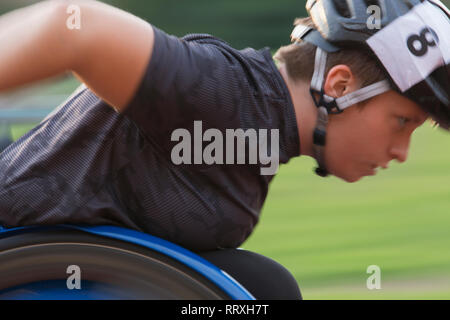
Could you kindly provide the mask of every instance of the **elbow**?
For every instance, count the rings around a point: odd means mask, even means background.
[[[51,39],[45,42],[52,44],[54,55],[52,58],[58,60],[58,64],[62,66],[67,71],[75,71],[80,60],[83,55],[80,41],[81,23],[81,7],[78,3],[80,1],[73,1],[49,0],[47,10],[47,33]]]

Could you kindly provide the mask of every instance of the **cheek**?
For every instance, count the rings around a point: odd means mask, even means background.
[[[326,155],[327,166],[331,172],[337,176],[346,177],[353,174],[356,169],[364,169],[366,164],[380,158],[379,153],[386,147],[381,143],[386,140],[386,132],[383,132],[383,127],[379,122],[373,119],[355,115],[355,117],[342,118],[340,121],[330,121],[328,128]]]

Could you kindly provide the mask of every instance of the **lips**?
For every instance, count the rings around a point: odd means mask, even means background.
[[[373,176],[377,174],[377,173],[380,168],[385,169],[389,168],[388,167],[389,162],[385,162],[385,163],[379,165],[377,164],[370,164],[370,162],[367,171],[368,172],[364,175],[370,176]]]

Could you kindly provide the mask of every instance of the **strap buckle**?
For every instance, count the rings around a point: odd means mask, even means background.
[[[325,98],[325,94],[323,90],[323,89],[319,91],[312,88],[310,88],[310,93],[313,100],[317,108],[322,107],[326,108],[328,114],[339,114],[343,112],[339,107],[335,99],[328,100]]]

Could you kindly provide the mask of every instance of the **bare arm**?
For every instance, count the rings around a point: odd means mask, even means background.
[[[149,61],[153,50],[154,34],[150,24],[128,13],[100,2],[89,0],[50,0],[26,8],[17,10],[0,17],[0,91],[5,91],[32,82],[61,74],[67,71],[71,71],[94,92],[118,111],[123,111],[135,93]],[[68,5],[76,5],[80,10],[80,29],[69,29],[67,23],[72,14],[67,12]]]

